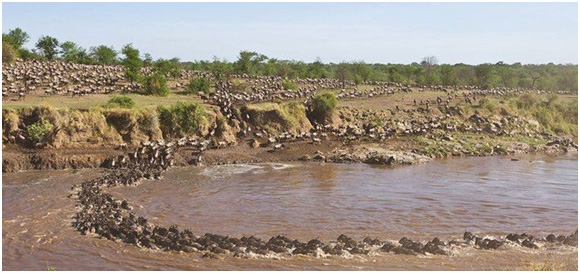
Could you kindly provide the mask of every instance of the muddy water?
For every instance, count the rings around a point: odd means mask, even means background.
[[[460,238],[465,230],[479,234],[502,235],[513,232],[525,232],[540,236],[554,233],[567,235],[578,229],[578,162],[576,154],[557,157],[530,155],[520,157],[518,162],[505,157],[450,159],[417,166],[392,168],[355,164],[348,165],[309,163],[216,166],[206,168],[186,167],[171,169],[161,181],[147,181],[136,187],[109,189],[112,194],[128,199],[136,214],[146,216],[152,223],[190,228],[196,234],[210,232],[233,236],[254,235],[266,239],[279,234],[302,240],[318,238],[324,241],[335,240],[342,232],[359,241],[366,236],[397,240],[404,236],[417,240],[427,240],[437,236],[446,240]],[[133,246],[79,234],[70,227],[75,201],[67,198],[71,185],[100,175],[99,170],[35,171],[3,175],[2,220],[3,251],[2,262],[4,270],[45,270],[48,266],[61,270],[142,270],[146,269],[169,270],[219,269],[296,270],[354,270],[367,269],[386,270],[468,270],[477,269],[496,270],[526,268],[532,263],[546,261],[561,264],[571,269],[577,268],[577,249],[567,247],[538,251],[509,247],[494,251],[463,249],[450,256],[427,256],[417,257],[389,254],[318,259],[306,257],[295,257],[281,260],[267,259],[240,259],[227,255],[221,260],[206,260],[198,253],[191,254],[145,250]]]

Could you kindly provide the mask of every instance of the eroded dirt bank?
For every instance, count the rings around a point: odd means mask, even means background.
[[[195,144],[188,148],[180,149],[176,155],[173,165],[206,165],[260,162],[303,161],[319,161],[341,163],[359,162],[373,164],[414,164],[427,162],[436,158],[455,156],[486,156],[538,152],[555,154],[578,150],[575,140],[569,137],[560,137],[546,132],[536,121],[524,118],[487,117],[476,114],[468,116],[445,116],[401,121],[381,127],[367,122],[370,114],[346,107],[340,109],[331,122],[325,126],[314,126],[301,114],[299,123],[285,121],[286,117],[276,110],[267,109],[262,112],[255,109],[248,112],[249,120],[240,122],[236,120],[225,121],[223,115],[215,109],[206,110],[206,120],[197,134],[176,140],[177,145]],[[142,112],[116,109],[99,111],[59,110],[46,107],[38,107],[33,109],[4,110],[2,171],[7,172],[35,169],[54,169],[107,167],[111,159],[138,148],[142,143],[161,140],[165,134],[161,130],[154,114]],[[27,127],[42,119],[49,120],[54,125],[45,137],[34,144],[26,133]]]

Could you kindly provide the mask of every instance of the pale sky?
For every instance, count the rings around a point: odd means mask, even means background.
[[[150,53],[155,59],[178,57],[183,61],[210,60],[215,56],[235,62],[240,50],[255,51],[272,58],[312,62],[319,56],[324,63],[362,60],[368,63],[405,63],[420,62],[424,56],[436,56],[440,63],[465,63],[472,64],[504,62],[509,63],[578,63],[578,3],[573,3],[67,3],[2,3],[2,32],[19,27],[32,37],[25,47],[31,49],[42,35],[51,35],[61,42],[72,41],[85,48],[101,45],[113,46],[117,51],[130,42],[143,53]]]

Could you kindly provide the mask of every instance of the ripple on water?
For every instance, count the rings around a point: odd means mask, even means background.
[[[360,240],[366,236],[389,240],[406,236],[413,239],[456,238],[466,230],[487,234],[494,233],[524,232],[535,235],[568,234],[577,228],[578,215],[577,158],[550,160],[530,157],[537,162],[532,164],[524,159],[514,162],[504,157],[436,161],[430,164],[400,168],[380,168],[359,164],[343,165],[325,164],[255,164],[214,166],[202,169],[194,167],[172,169],[162,181],[147,181],[138,187],[116,188],[110,190],[127,198],[135,208],[143,207],[138,214],[167,225],[176,224],[183,228],[192,228],[196,234],[210,232],[233,236],[254,235],[264,239],[280,234],[304,240],[316,237],[324,241],[335,240],[341,232]],[[26,269],[45,270],[47,264],[59,270],[75,269],[80,265],[91,270],[179,269],[188,270],[206,268],[210,270],[243,268],[263,269],[273,265],[278,269],[304,269],[291,266],[308,264],[307,269],[322,262],[296,258],[289,264],[258,260],[243,260],[227,257],[227,262],[217,263],[198,259],[200,255],[186,255],[182,253],[144,251],[121,243],[80,235],[72,229],[67,221],[74,212],[74,202],[66,198],[70,186],[97,173],[43,172],[35,174],[3,175],[3,233],[4,265],[10,269]],[[409,269],[409,257],[388,256],[385,263],[361,263],[366,269],[385,264],[396,265],[390,268]],[[51,244],[44,244],[31,251],[30,237],[32,233],[55,237]],[[472,249],[478,259],[482,255],[498,255],[488,263],[492,264],[505,256],[505,252],[490,253]],[[353,262],[326,260],[334,266],[354,266]],[[449,257],[428,257],[449,264]],[[445,265],[440,268],[448,271],[454,265]],[[422,263],[419,269],[431,269]],[[430,267],[443,263],[429,263]],[[468,257],[470,253],[458,253]],[[24,229],[29,234],[20,234]],[[48,239],[42,239],[36,246]]]

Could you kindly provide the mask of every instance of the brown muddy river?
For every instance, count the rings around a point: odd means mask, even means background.
[[[505,236],[509,233],[526,233],[542,237],[550,233],[567,235],[578,229],[578,162],[577,153],[562,156],[524,155],[514,162],[507,157],[469,158],[441,160],[423,165],[392,168],[357,164],[290,163],[282,164],[231,165],[207,167],[179,167],[166,172],[163,180],[149,180],[136,187],[118,187],[107,191],[129,200],[137,215],[144,216],[154,223],[188,228],[199,235],[209,232],[238,237],[252,235],[265,239],[281,234],[304,241],[317,238],[323,241],[335,240],[342,233],[361,241],[365,236],[396,240],[404,236],[416,240],[429,240],[437,236],[446,240],[461,239],[465,230],[476,234]],[[132,245],[82,235],[71,227],[71,219],[75,213],[75,200],[66,198],[72,185],[100,175],[101,170],[32,171],[2,175],[2,270],[46,270],[49,266],[61,270],[373,270],[489,270],[526,269],[530,263],[549,261],[577,268],[577,248],[568,247],[534,250],[512,247],[490,251],[467,248],[447,256],[411,256],[386,253],[364,256],[323,258],[293,257],[278,259],[253,258],[249,259],[236,258],[229,254],[218,260],[202,259],[200,253],[184,253],[144,250]]]

